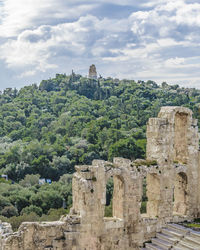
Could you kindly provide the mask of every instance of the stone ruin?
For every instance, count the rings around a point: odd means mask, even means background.
[[[1,223],[1,234],[0,245],[2,250],[56,250],[127,250],[138,249],[142,246],[144,242],[149,240],[168,223],[175,222],[190,221],[200,216],[200,170],[199,137],[198,133],[197,120],[192,118],[192,111],[187,108],[181,107],[162,107],[157,118],[150,118],[147,125],[147,155],[146,160],[137,160],[133,162],[129,160],[121,158],[115,158],[112,163],[100,160],[94,160],[91,166],[76,166],[76,172],[73,178],[73,205],[71,209],[70,214],[56,222],[26,222],[21,225],[18,231],[13,233],[9,225],[5,223]],[[113,217],[105,217],[104,215],[106,200],[106,183],[111,176],[114,180],[113,203]],[[145,214],[141,214],[141,204],[143,193],[143,187],[145,179],[147,190],[147,210]]]
[[[89,76],[88,77],[92,79],[97,79],[97,75],[96,66],[93,64],[92,64],[89,69]]]

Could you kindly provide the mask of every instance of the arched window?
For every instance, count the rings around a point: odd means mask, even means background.
[[[113,200],[113,190],[114,186],[113,177],[110,177],[107,182],[106,185],[106,201],[105,208],[104,217],[113,217],[113,210],[112,206]]]
[[[124,183],[121,177],[119,176],[114,176],[112,179],[112,177],[108,179],[106,187],[106,198],[105,215],[103,216],[108,217],[114,217],[118,218],[123,219],[124,203]]]
[[[142,214],[146,214],[147,212],[147,202],[148,200],[146,190],[147,192],[147,188],[146,177],[144,177],[142,181],[142,195],[141,202],[140,213]]]

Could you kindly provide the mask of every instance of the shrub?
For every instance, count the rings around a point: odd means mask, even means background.
[[[111,204],[109,206],[105,206],[105,210],[104,217],[113,217],[112,206],[112,201]]]
[[[0,195],[0,209],[1,211],[4,207],[12,205],[11,204],[9,200],[7,200],[9,199]]]
[[[40,175],[38,174],[34,175],[32,174],[30,175],[26,175],[24,179],[19,182],[20,185],[24,187],[28,187],[33,186],[39,183],[39,181]]]
[[[141,204],[141,206],[140,210],[141,214],[143,214],[147,212],[147,201],[143,201]]]
[[[59,220],[62,215],[64,215],[68,214],[69,210],[69,209],[67,210],[63,208],[56,209],[52,209],[52,207],[48,212],[48,214],[47,215],[43,215],[40,219],[40,221],[55,221]]]
[[[6,221],[8,222],[12,225],[13,231],[17,231],[22,222],[32,222],[39,221],[39,217],[40,218],[36,213],[32,212],[29,214],[24,214],[20,216],[14,216],[8,219],[10,220]]]
[[[29,205],[31,206],[28,206],[22,209],[21,214],[21,215],[28,214],[32,213],[32,212],[38,215],[39,216],[43,215],[42,214],[42,209],[39,207],[33,205]]]
[[[18,213],[17,209],[13,206],[12,205],[10,206],[3,207],[5,208],[1,211],[1,215],[6,217],[9,218],[13,216],[17,216],[18,214]]]

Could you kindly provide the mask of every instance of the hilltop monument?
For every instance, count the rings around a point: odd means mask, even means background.
[[[96,66],[93,64],[92,64],[89,69],[89,78],[93,79],[97,79],[97,75]]]

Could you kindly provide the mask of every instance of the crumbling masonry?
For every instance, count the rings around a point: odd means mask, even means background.
[[[20,227],[18,232],[12,233],[8,224],[2,224],[0,245],[2,250],[36,250],[49,249],[78,250],[111,250],[115,249],[122,250],[138,249],[146,241],[153,237],[169,222],[179,222],[187,220],[191,220],[199,216],[200,210],[200,188],[199,139],[197,121],[193,119],[191,110],[183,107],[162,107],[160,112],[157,118],[150,118],[147,125],[147,160],[137,160],[133,162],[129,160],[116,157],[112,163],[99,160],[94,160],[91,166],[76,166],[76,172],[73,178],[73,206],[69,215],[56,222],[32,223],[23,223]],[[113,217],[105,218],[104,213],[106,201],[106,183],[111,176],[114,181],[113,206]],[[143,186],[144,180],[146,180],[148,201],[146,214],[141,214],[140,210],[143,192]]]

